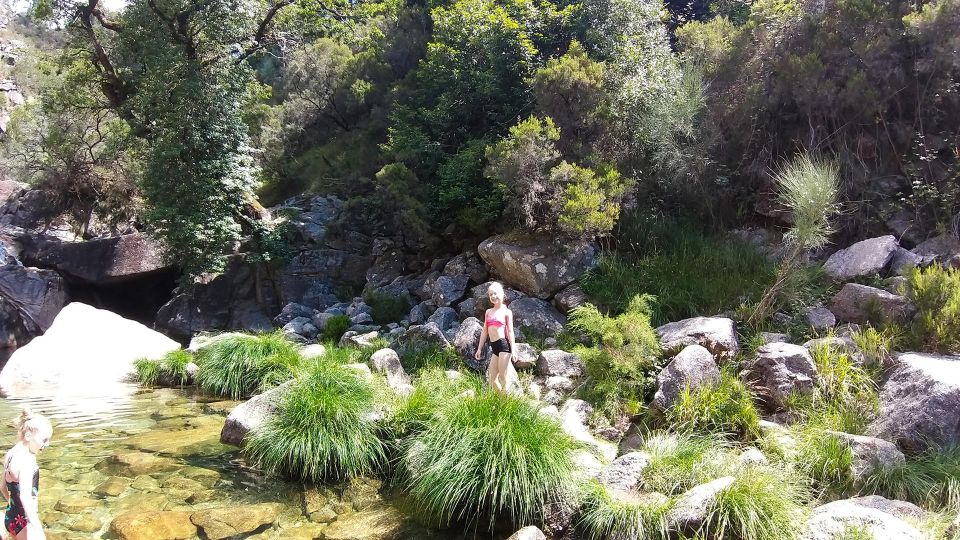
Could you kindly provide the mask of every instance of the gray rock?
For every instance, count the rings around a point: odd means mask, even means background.
[[[532,526],[528,526],[522,528],[509,537],[507,540],[546,540],[545,534],[538,527]]]
[[[279,314],[274,318],[274,322],[278,325],[283,326],[297,318],[303,317],[309,319],[313,318],[315,310],[311,307],[296,303],[290,303],[286,304]]]
[[[305,337],[311,338],[316,335],[316,327],[311,323],[312,319],[305,317],[296,317],[283,326],[283,331],[286,333],[298,334]],[[313,331],[313,335],[309,335],[307,324]]]
[[[720,379],[720,372],[712,355],[707,349],[699,345],[689,345],[673,358],[660,373],[657,378],[658,387],[651,406],[662,411],[670,407],[686,388],[693,390],[718,383]]]
[[[290,381],[253,397],[234,408],[226,419],[220,435],[220,441],[225,444],[236,446],[242,446],[245,438],[249,432],[260,427],[277,412],[277,407],[282,396],[289,388],[293,381]]]
[[[453,345],[457,352],[467,365],[476,370],[484,371],[489,361],[491,353],[489,347],[485,347],[479,361],[474,357],[483,331],[483,327],[479,320],[473,317],[469,317],[461,323],[454,338]]]
[[[56,272],[14,265],[0,266],[0,349],[5,348],[15,349],[25,345],[49,328],[62,308],[66,305],[68,298],[66,282]]]
[[[960,356],[942,356],[904,352],[896,357],[896,366],[881,388],[880,397],[880,414],[867,430],[867,435],[894,442],[899,448],[908,453],[918,453],[932,447],[947,447],[960,444],[960,424],[957,420],[960,416]]]
[[[562,290],[557,292],[553,299],[554,306],[563,314],[567,314],[575,308],[588,302],[588,298],[581,288],[576,284],[572,284]]]
[[[513,314],[515,327],[522,331],[525,336],[537,336],[541,337],[556,336],[563,328],[566,323],[566,317],[556,310],[552,305],[545,301],[537,298],[528,297],[519,299],[509,305]]]
[[[454,257],[443,266],[442,275],[453,276],[458,276],[465,275],[474,283],[484,283],[488,277],[488,272],[483,262],[477,254],[471,251],[469,251]]]
[[[574,385],[573,381],[568,377],[562,376],[549,376],[544,382],[545,387],[549,390],[552,390],[563,393],[571,391],[573,389]]]
[[[463,298],[466,293],[467,287],[469,280],[468,276],[456,276],[440,275],[434,283],[431,298],[434,304],[440,307],[448,307],[454,304]]]
[[[848,500],[839,500],[817,507],[808,521],[806,527],[805,540],[832,540],[853,528],[858,528],[871,535],[874,540],[922,540],[926,537],[916,528],[893,515],[883,511],[867,507]]]
[[[535,367],[539,354],[534,347],[526,343],[514,343],[514,354],[512,358],[513,365],[517,369],[531,369]]]
[[[923,520],[926,516],[926,512],[921,508],[910,502],[898,500],[893,500],[877,495],[867,495],[869,496],[855,497],[847,500],[861,507],[872,508],[893,515],[901,519]]]
[[[921,266],[923,261],[923,257],[901,247],[898,247],[893,256],[890,263],[890,274],[897,276],[903,275],[909,268]]]
[[[411,324],[415,325],[422,324],[427,321],[429,317],[437,308],[435,304],[431,301],[421,302],[412,308],[407,318]]]
[[[316,358],[320,358],[326,354],[326,349],[323,344],[315,343],[314,344],[310,344],[303,347],[300,350],[301,357],[306,360]]]
[[[771,409],[778,409],[784,407],[788,396],[793,393],[811,394],[818,378],[816,367],[810,354],[804,347],[785,343],[771,343],[759,348],[755,357],[745,364],[746,379],[760,392],[760,396]]]
[[[814,339],[804,342],[802,346],[812,354],[821,349],[826,349],[833,353],[847,354],[848,358],[858,365],[863,365],[865,362],[865,358],[862,352],[850,336],[832,336],[823,338]]]
[[[164,260],[160,245],[143,233],[130,234],[78,242],[65,242],[46,236],[33,236],[22,241],[20,258],[26,263],[56,270],[63,275],[81,281],[98,284],[108,284],[130,279],[148,276],[172,268],[171,264]]]
[[[752,447],[742,452],[738,458],[738,463],[742,466],[761,466],[768,465],[769,461],[762,451]]]
[[[320,331],[325,330],[329,321],[338,315],[326,312],[320,312],[313,315],[311,323]]]
[[[664,354],[670,355],[676,354],[689,345],[698,344],[709,350],[720,363],[733,359],[739,351],[740,347],[735,324],[732,319],[721,317],[696,317],[662,325],[656,329]]]
[[[888,441],[876,438],[833,431],[827,431],[827,433],[843,442],[851,451],[853,458],[851,469],[852,476],[856,485],[861,485],[876,471],[904,465],[906,461],[903,453],[899,451],[896,445]]]
[[[405,371],[400,361],[399,355],[392,349],[388,348],[377,350],[370,358],[369,363],[370,368],[374,371],[385,375],[389,386],[393,388],[398,388],[411,383],[410,378]]]
[[[348,331],[340,338],[338,345],[340,347],[351,347],[362,348],[370,346],[380,337],[377,331],[373,331],[366,333],[359,333],[355,331]]]
[[[915,310],[906,297],[889,293],[881,289],[854,283],[847,283],[842,288],[833,298],[830,309],[840,321],[862,324],[878,320],[903,323],[913,316]]]
[[[830,310],[824,307],[816,306],[818,307],[809,307],[804,310],[804,313],[807,324],[817,332],[825,331],[833,328],[836,324],[836,317]]]
[[[769,332],[761,332],[761,336],[763,340],[764,344],[775,343],[785,343],[790,341],[790,337],[786,334]]]
[[[434,322],[428,322],[422,325],[417,325],[411,326],[401,335],[396,339],[392,347],[403,354],[406,351],[418,350],[435,346],[441,349],[445,349],[451,346],[443,332]]]
[[[706,520],[717,498],[721,492],[731,486],[736,480],[731,476],[726,476],[692,488],[678,497],[674,505],[668,512],[667,521],[671,528],[686,533],[692,533],[700,528]]]
[[[836,281],[846,281],[858,277],[865,277],[879,274],[887,267],[899,245],[892,235],[859,241],[848,248],[838,251],[831,256],[824,265],[825,272]]]
[[[561,424],[565,432],[576,441],[608,461],[613,460],[617,453],[617,447],[611,443],[599,440],[592,435],[587,427],[587,423],[593,412],[593,407],[584,401],[577,399],[568,399],[559,410]]]
[[[350,318],[352,325],[370,325],[374,323],[374,319],[370,313],[363,312],[359,312]]]
[[[639,490],[641,486],[642,475],[643,471],[650,463],[650,456],[643,452],[631,452],[618,457],[600,473],[599,481],[608,488],[630,492]]]
[[[921,243],[911,250],[913,254],[919,256],[921,260],[919,266],[926,266],[936,262],[946,267],[956,267],[960,260],[960,239],[951,233],[944,233],[942,235],[932,238]]]
[[[581,275],[595,265],[597,260],[597,249],[594,244],[585,242],[577,243],[567,243],[561,246],[549,238],[541,238],[516,234],[495,236],[481,242],[477,250],[486,263],[490,267],[508,283],[530,295],[543,299],[549,298],[555,293],[573,282]]]
[[[458,304],[456,309],[459,317],[461,320],[470,317],[475,317],[477,313],[477,303],[475,299],[471,298],[468,298]]]
[[[584,367],[582,361],[578,356],[572,353],[556,349],[541,351],[537,361],[537,374],[545,377],[556,376],[579,377],[584,373]]]
[[[435,324],[444,332],[453,327],[458,321],[457,313],[452,307],[440,307],[428,318],[428,322],[431,322]]]

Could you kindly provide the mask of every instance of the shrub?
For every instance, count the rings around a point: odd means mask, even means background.
[[[372,309],[372,318],[376,324],[387,324],[393,322],[397,322],[404,318],[409,312],[411,307],[408,298],[400,296],[382,293],[370,290],[364,294],[364,300]]]
[[[598,411],[611,420],[617,420],[622,415],[639,413],[646,395],[652,391],[656,376],[662,366],[659,344],[650,322],[650,303],[652,298],[648,296],[635,296],[626,311],[615,318],[604,316],[592,303],[579,306],[572,311],[568,323],[568,329],[584,335],[594,343],[593,347],[578,346],[575,350],[584,363],[586,377],[581,389],[581,395],[597,407]]]
[[[724,370],[718,383],[693,390],[685,388],[673,405],[663,413],[663,422],[673,429],[698,433],[731,434],[745,440],[755,440],[762,434],[759,425],[760,416],[748,387],[740,378],[729,371]]]
[[[763,466],[749,466],[739,470],[733,483],[719,494],[711,511],[701,530],[707,532],[709,538],[732,538],[756,540],[793,540],[801,537],[802,524],[798,517],[802,511],[801,504],[806,500],[806,493],[800,482],[783,471]]]
[[[851,338],[860,350],[864,356],[865,364],[872,369],[884,366],[889,360],[897,342],[902,337],[897,327],[889,326],[879,330],[871,326],[867,326],[852,333]]]
[[[819,375],[817,384],[811,396],[790,396],[787,409],[794,417],[821,428],[854,433],[862,433],[879,409],[879,398],[875,381],[867,369],[856,364],[845,352],[826,346],[822,346],[810,351]]]
[[[652,294],[658,299],[652,306],[652,319],[655,325],[703,314],[712,315],[747,301],[756,301],[774,277],[774,265],[766,256],[753,246],[734,238],[709,235],[688,224],[669,222],[652,222],[631,216],[621,219],[616,236],[619,251],[603,252],[597,267],[583,276],[579,282],[586,294],[601,307],[618,313],[625,310],[630,299],[639,294]]]
[[[237,399],[257,393],[292,378],[301,362],[301,358],[297,345],[287,340],[282,332],[277,332],[255,335],[230,335],[216,339],[212,343],[200,350],[197,356],[198,370],[196,381],[200,389],[210,394]]]
[[[408,475],[407,483],[412,497],[426,513],[445,523],[455,520],[478,522],[487,517],[491,528],[504,517],[515,523],[535,523],[544,504],[552,500],[570,482],[574,467],[572,452],[576,446],[557,421],[539,413],[538,409],[523,399],[482,389],[475,397],[448,401],[426,420],[423,430],[409,439],[402,459]]]
[[[369,417],[378,401],[374,383],[357,371],[327,359],[321,359],[312,363],[282,396],[276,414],[261,427],[253,431],[246,442],[245,451],[253,463],[267,471],[305,480],[337,479],[371,473],[384,464],[386,459],[385,445],[378,436],[378,428]]]
[[[160,361],[146,358],[140,358],[135,360],[134,364],[137,381],[141,384],[148,387],[156,385],[160,377],[161,369]]]
[[[917,314],[910,327],[908,335],[911,346],[916,349],[944,353],[960,352],[960,269],[945,269],[937,264],[924,269],[913,268],[907,274],[906,294],[917,308]]]
[[[318,338],[321,341],[329,341],[338,342],[345,332],[352,326],[352,322],[348,316],[344,315],[336,315],[328,320],[326,325]]]
[[[584,494],[578,528],[583,531],[585,537],[591,540],[633,540],[639,538],[654,540],[666,540],[670,538],[666,515],[672,505],[670,499],[662,499],[655,497],[640,498],[635,500],[622,499],[611,496],[604,486],[594,481],[589,483]]]
[[[941,449],[931,449],[922,454],[909,457],[904,465],[878,470],[865,481],[864,492],[882,495],[887,498],[905,500],[930,508],[947,509],[960,507],[960,445]]]
[[[450,369],[458,364],[460,357],[453,348],[444,348],[436,344],[424,345],[426,346],[404,348],[400,350],[400,358],[401,364],[408,373],[415,374],[425,369],[434,368]]]

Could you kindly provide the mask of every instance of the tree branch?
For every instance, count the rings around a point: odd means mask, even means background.
[[[236,63],[241,63],[261,49],[265,46],[264,42],[271,23],[274,18],[280,10],[294,3],[294,0],[281,0],[270,7],[259,24],[250,46],[245,49],[236,60]]]

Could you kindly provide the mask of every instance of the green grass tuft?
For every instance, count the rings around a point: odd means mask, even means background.
[[[161,366],[160,361],[146,358],[140,358],[135,360],[134,364],[137,381],[144,386],[151,387],[156,386],[161,374]]]
[[[797,444],[793,457],[795,468],[799,473],[810,479],[812,487],[817,491],[818,497],[823,498],[829,496],[840,497],[849,493],[853,486],[852,466],[853,454],[848,444],[841,439],[815,427],[806,427],[797,434]]]
[[[726,434],[734,436],[742,440],[754,440],[762,436],[759,425],[760,415],[754,403],[752,394],[746,384],[736,375],[726,369],[721,372],[721,379],[717,384],[705,386],[692,391],[689,387],[684,389],[672,406],[662,413],[662,422],[674,430],[701,433]]]
[[[792,540],[801,538],[802,523],[799,518],[802,514],[802,503],[808,498],[802,484],[784,471],[766,467],[755,466],[741,469],[737,472],[735,481],[720,493],[702,529],[708,538],[724,539],[777,540]]]
[[[154,360],[143,358],[135,360],[135,371],[137,380],[144,386],[156,386],[160,384],[185,385],[189,379],[186,366],[193,361],[193,356],[189,351],[178,349],[167,353],[160,360]]]
[[[347,315],[336,315],[327,320],[326,325],[318,337],[318,341],[322,341],[324,342],[331,341],[335,343],[339,341],[343,334],[352,326],[352,322]]]
[[[896,467],[878,470],[865,481],[863,492],[882,495],[887,498],[905,500],[932,509],[960,509],[960,445],[943,449],[932,449],[920,455],[908,457],[905,464]]]
[[[411,306],[409,298],[388,294],[381,293],[376,291],[371,290],[364,293],[364,301],[372,308],[372,312],[371,316],[376,324],[387,324],[393,322],[398,322],[408,315],[412,306]]]
[[[239,399],[262,391],[292,378],[301,362],[301,358],[298,346],[287,339],[281,331],[256,335],[231,335],[215,340],[209,345],[200,350],[196,357],[199,368],[196,378],[197,384],[204,392],[233,399]]]
[[[729,447],[728,443],[720,437],[712,435],[703,436],[686,433],[675,433],[655,432],[648,435],[640,449],[650,457],[650,463],[643,470],[641,476],[641,487],[643,491],[662,493],[666,495],[676,495],[700,484],[716,479],[725,471],[724,454]]]
[[[660,498],[653,496],[632,498],[612,496],[600,483],[594,481],[589,483],[585,490],[578,526],[588,540],[632,540],[640,538],[652,540],[668,540],[670,533],[666,517],[672,505],[672,501],[667,498]]]
[[[311,364],[283,395],[276,414],[261,427],[252,432],[246,442],[245,451],[252,462],[268,471],[303,480],[314,481],[351,477],[375,472],[386,463],[386,447],[379,437],[378,428],[369,416],[378,401],[378,393],[373,382],[355,370],[328,359],[320,359]]]
[[[447,369],[452,369],[461,363],[460,358],[454,349],[450,348],[443,348],[436,344],[424,345],[426,346],[402,348],[399,354],[401,364],[408,373],[415,375],[422,371],[434,368]]]
[[[924,269],[913,268],[907,274],[906,295],[917,308],[917,314],[910,325],[908,335],[908,344],[912,349],[943,353],[951,353],[960,352],[960,270],[954,268],[946,269],[939,265],[933,265]]]
[[[422,431],[430,420],[445,406],[457,400],[466,391],[480,392],[485,386],[485,380],[473,373],[462,373],[460,377],[450,378],[442,367],[433,367],[421,371],[415,382],[415,390],[399,406],[394,414],[395,430],[400,436],[404,436]]]
[[[455,520],[481,524],[485,519],[491,528],[506,519],[517,525],[536,522],[544,505],[558,495],[561,489],[569,485],[574,469],[572,453],[576,446],[557,421],[539,413],[538,409],[524,399],[483,389],[474,397],[465,397],[448,401],[427,419],[421,431],[408,439],[402,460],[408,476],[407,483],[411,495],[425,513],[445,524]]]

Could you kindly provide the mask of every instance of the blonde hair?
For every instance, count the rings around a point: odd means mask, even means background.
[[[43,414],[35,413],[24,407],[16,422],[16,426],[21,441],[25,441],[28,437],[43,431],[52,432],[52,426],[48,419]]]
[[[503,285],[499,282],[493,282],[488,286],[487,293],[488,297],[491,292],[496,292],[502,301],[506,301],[505,295],[505,291]]]

